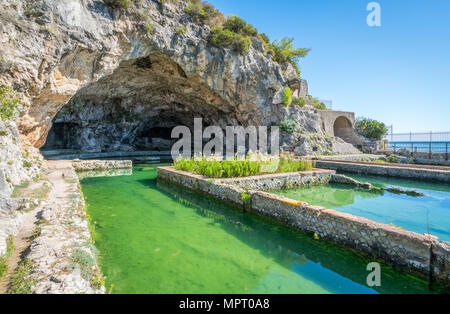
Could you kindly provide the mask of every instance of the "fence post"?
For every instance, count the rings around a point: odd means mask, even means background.
[[[446,142],[446,161],[448,161],[448,142]]]
[[[396,143],[394,143],[394,155],[396,152]]]
[[[432,159],[432,143],[430,140],[429,145],[429,159]]]

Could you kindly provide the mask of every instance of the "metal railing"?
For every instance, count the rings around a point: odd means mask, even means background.
[[[432,159],[432,153],[445,153],[445,161],[449,159],[450,146],[450,142],[430,142],[432,141],[424,142],[426,141],[420,142],[410,142],[406,141],[404,142],[389,142],[388,148],[395,153],[401,149],[407,149],[412,152],[424,152],[429,154],[429,158]]]
[[[425,132],[419,133],[415,132],[403,133],[395,133],[389,132],[385,137],[385,139],[391,142],[450,142],[450,132]],[[389,129],[392,131],[392,125]]]

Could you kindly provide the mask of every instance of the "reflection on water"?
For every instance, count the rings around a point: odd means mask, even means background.
[[[88,201],[88,210],[96,226],[95,242],[102,256],[101,268],[107,278],[108,286],[114,285],[114,292],[121,293],[378,293],[429,293],[426,282],[397,271],[388,266],[382,265],[382,287],[372,289],[365,286],[367,272],[366,267],[370,260],[355,253],[290,229],[209,198],[163,182],[157,182],[155,169],[151,167],[135,167],[132,176],[96,178],[88,178],[82,181],[82,187]]]
[[[368,182],[379,187],[400,187],[406,189],[413,189],[426,194],[426,196],[416,197],[405,195],[394,194],[386,191],[382,192],[358,190],[345,185],[332,184],[328,185],[307,187],[289,190],[274,191],[273,193],[312,204],[367,218],[382,223],[393,224],[402,228],[422,234],[429,233],[439,237],[442,241],[450,241],[450,187],[444,184],[425,182],[418,182],[413,180],[346,174],[362,182]]]

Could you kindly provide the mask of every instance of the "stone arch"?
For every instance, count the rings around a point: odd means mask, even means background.
[[[351,122],[347,117],[343,116],[339,116],[335,121],[333,127],[334,132],[334,136],[338,137],[350,143],[354,135],[353,128],[353,126]]]

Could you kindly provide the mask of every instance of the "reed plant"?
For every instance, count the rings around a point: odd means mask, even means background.
[[[242,158],[236,157],[223,160],[219,157],[213,156],[208,157],[204,156],[198,156],[191,158],[184,158],[180,157],[173,163],[173,167],[177,170],[198,174],[210,178],[223,178],[246,177],[264,174],[277,173],[297,172],[304,171],[311,171],[315,166],[313,162],[308,160],[299,160],[287,155],[283,155],[275,157],[251,152]]]

